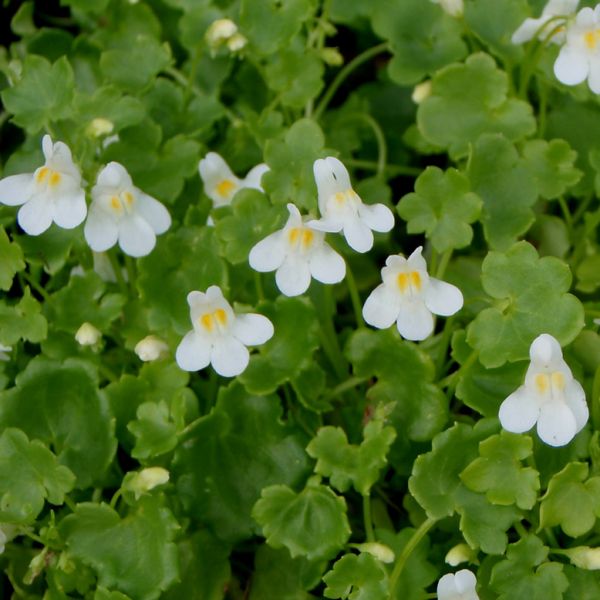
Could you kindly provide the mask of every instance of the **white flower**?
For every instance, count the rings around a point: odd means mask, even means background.
[[[476,577],[471,571],[464,569],[454,574],[445,574],[438,582],[437,591],[438,600],[479,600],[476,590]]]
[[[0,344],[0,361],[9,361],[10,357],[8,353],[12,351],[12,347],[3,345],[4,344]]]
[[[208,43],[212,48],[226,42],[230,38],[237,33],[238,29],[236,24],[231,19],[218,19],[211,23],[206,32],[205,37]]]
[[[540,334],[530,346],[530,356],[531,362],[525,377],[525,383],[503,401],[500,407],[499,418],[503,428],[511,432],[520,433],[527,431],[537,422],[537,432],[542,441],[552,446],[562,446],[568,444],[571,440],[585,425],[589,416],[589,412],[583,388],[573,377],[570,369],[562,357],[561,347],[556,339],[548,334]]]
[[[395,556],[394,551],[388,546],[378,542],[366,542],[368,543],[356,544],[355,546],[361,553],[365,552],[370,554],[380,561],[387,564],[394,562]]]
[[[290,215],[284,228],[273,233],[255,245],[251,250],[249,256],[249,264],[255,270],[261,272],[276,271],[276,283],[281,292],[287,296],[294,296],[304,293],[308,288],[312,277],[325,284],[337,283],[345,277],[346,267],[344,259],[325,242],[325,234],[305,224],[296,206],[291,203],[287,205]]]
[[[573,565],[588,570],[600,570],[600,548],[594,548],[586,546],[581,546],[561,551],[561,553],[567,556]]]
[[[310,226],[325,232],[338,232],[342,231],[348,244],[357,252],[364,253],[371,249],[373,245],[373,235],[371,230],[382,232],[390,231],[394,225],[394,218],[390,209],[382,204],[366,205],[352,188],[348,172],[344,165],[337,159],[333,157],[316,160],[313,166],[314,175],[318,191],[318,203],[322,218],[308,223]]]
[[[600,4],[594,9],[587,7],[580,10],[574,22],[567,28],[565,45],[562,47],[554,64],[554,73],[558,80],[565,85],[578,85],[587,79],[588,84],[593,93],[600,94]]]
[[[549,0],[545,6],[539,18],[527,18],[513,34],[511,40],[513,44],[521,44],[530,40],[540,31],[539,38],[543,39],[550,34],[552,30],[560,25],[558,22],[554,22],[546,27],[543,26],[556,16],[568,16],[575,12],[578,4],[579,0]],[[558,31],[552,36],[551,41],[554,43],[562,43],[565,38],[565,31],[564,27],[560,27]]]
[[[235,314],[218,286],[210,286],[205,293],[194,291],[187,295],[193,330],[186,334],[176,350],[176,361],[180,368],[186,371],[195,371],[205,368],[210,363],[218,374],[227,377],[233,377],[244,371],[249,361],[249,353],[246,346],[263,344],[273,336],[274,329],[270,320],[259,314]]]
[[[110,120],[103,118],[95,118],[90,122],[86,128],[86,134],[91,137],[96,138],[102,137],[111,134],[114,129],[114,124]]]
[[[136,499],[152,490],[156,487],[168,483],[170,476],[169,471],[161,467],[148,467],[138,472],[128,473],[124,479],[123,486],[126,489],[134,493]]]
[[[64,229],[71,229],[82,223],[86,215],[87,209],[80,171],[73,162],[70,150],[63,142],[53,143],[49,135],[45,135],[42,140],[42,147],[45,158],[45,164],[32,173],[8,176],[0,180],[0,203],[12,206],[22,205],[18,212],[17,220],[21,228],[29,235],[39,235],[48,229],[53,222]]]
[[[445,12],[454,17],[458,17],[463,15],[464,11],[464,4],[463,0],[430,0],[433,2],[440,5]]]
[[[238,52],[246,46],[248,41],[245,36],[238,32],[236,33],[227,40],[226,45],[230,52],[234,53]]]
[[[472,562],[475,558],[475,554],[471,548],[467,544],[463,543],[459,543],[449,550],[444,559],[446,563],[454,567],[458,565],[463,562]]]
[[[84,322],[77,331],[75,335],[75,338],[78,343],[83,346],[92,346],[96,344],[101,339],[102,335],[100,331],[94,326],[88,322]]]
[[[155,361],[168,352],[168,347],[166,343],[156,336],[152,335],[149,335],[138,342],[133,350],[142,361],[147,362]]]
[[[126,254],[136,257],[144,256],[150,253],[156,244],[156,234],[164,233],[172,223],[168,211],[160,202],[144,193],[133,185],[130,175],[121,164],[112,161],[102,169],[92,190],[92,202],[84,230],[85,237],[92,250],[99,252],[106,251],[117,243]]]
[[[376,288],[367,299],[363,308],[363,317],[368,324],[381,329],[388,328],[396,321],[398,330],[402,337],[413,341],[424,340],[433,332],[434,324],[432,313],[441,316],[451,316],[463,307],[463,295],[457,287],[429,276],[425,259],[421,255],[422,247],[418,247],[407,259],[400,255],[389,256],[386,261],[386,265],[381,271],[383,283]]]
[[[207,196],[212,200],[214,208],[230,204],[233,197],[238,190],[246,188],[256,189],[262,191],[261,182],[262,175],[270,169],[266,164],[262,163],[256,166],[248,172],[247,176],[243,179],[236,177],[222,157],[218,154],[214,152],[209,152],[199,163],[199,173],[204,185],[204,189]]]
[[[431,80],[426,80],[421,83],[415,86],[412,93],[411,97],[412,101],[416,104],[420,104],[431,95],[432,84]]]

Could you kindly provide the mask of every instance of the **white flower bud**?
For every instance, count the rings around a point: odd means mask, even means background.
[[[572,564],[580,568],[588,570],[600,570],[600,548],[593,548],[586,546],[581,546],[564,551],[564,554],[569,557]]]
[[[463,15],[464,11],[464,4],[463,0],[430,0],[433,2],[439,4],[444,11],[451,16],[455,17],[459,17]]]
[[[212,48],[216,48],[231,38],[236,34],[238,29],[236,24],[231,19],[218,19],[212,23],[206,31],[205,38],[208,44]]]
[[[147,362],[154,361],[160,358],[164,354],[168,352],[168,347],[166,343],[159,338],[153,335],[149,335],[137,343],[134,350],[137,355],[142,361]]]
[[[86,134],[91,137],[98,138],[110,134],[114,129],[114,124],[110,120],[103,118],[95,118],[90,122],[86,128]]]
[[[332,66],[340,66],[343,64],[344,60],[342,55],[337,48],[331,47],[327,47],[322,49],[320,55],[322,59],[327,65]]]
[[[169,482],[169,472],[165,469],[161,467],[148,467],[139,472],[127,474],[122,487],[134,493],[136,499],[158,486]]]
[[[101,339],[102,335],[98,329],[88,322],[84,322],[80,327],[76,333],[75,338],[78,343],[83,346],[93,346]]]
[[[411,96],[412,99],[415,104],[419,104],[423,102],[423,101],[430,96],[432,87],[431,80],[427,80],[417,85],[416,85]]]
[[[234,53],[239,51],[246,46],[248,40],[245,36],[238,32],[237,32],[227,40],[226,44],[230,52]]]
[[[468,545],[464,543],[460,543],[455,546],[448,551],[445,558],[445,562],[451,566],[455,567],[460,564],[464,562],[472,562],[475,555],[472,549]]]
[[[386,545],[376,542],[367,542],[369,543],[356,544],[355,547],[361,552],[365,552],[370,554],[380,561],[387,564],[393,563],[395,559],[395,555],[392,549]]]

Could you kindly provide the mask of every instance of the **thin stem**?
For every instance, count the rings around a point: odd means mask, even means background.
[[[389,47],[387,42],[370,48],[358,55],[340,70],[322,97],[313,114],[314,119],[318,120],[330,102],[340,86],[349,75],[360,66],[374,57],[383,52],[388,51]]]
[[[135,296],[135,284],[137,277],[137,272],[136,265],[133,258],[127,255],[125,257],[125,264],[126,270],[128,277],[129,288]]]
[[[260,272],[254,270],[254,279],[257,298],[258,302],[264,301],[265,299],[264,292],[262,284],[262,280]]]
[[[543,138],[545,132],[546,124],[547,108],[547,104],[548,88],[544,81],[540,77],[536,77],[537,86],[538,90],[539,104],[538,110],[539,132],[539,137]]]
[[[422,169],[404,165],[388,164],[385,165],[385,171],[390,174],[390,176],[402,175],[413,176],[421,175]],[[343,158],[342,161],[345,165],[356,168],[377,171],[379,164],[378,162],[359,159]]]
[[[76,510],[76,504],[67,496],[64,497],[64,502],[72,512],[75,512]]]
[[[416,547],[422,539],[438,520],[430,517],[423,522],[408,541],[395,563],[389,582],[389,588],[390,592],[389,596],[390,600],[394,600],[396,596],[396,587],[400,576],[408,559]]]
[[[119,287],[124,295],[128,296],[128,290],[127,285],[124,279],[121,266],[117,258],[116,254],[112,251],[108,251],[107,254],[108,257],[116,277]]]
[[[119,488],[113,495],[109,504],[110,508],[115,509],[117,503],[123,492],[122,488]]]
[[[347,264],[346,275],[346,281],[355,317],[356,323],[359,329],[365,327],[365,323],[362,314],[362,306],[355,279],[349,266]]]
[[[363,518],[365,530],[366,538],[367,542],[374,542],[375,538],[372,521],[371,506],[371,501],[370,494],[364,494],[363,497]]]
[[[476,361],[478,357],[477,351],[473,351],[469,356],[466,361],[462,364],[458,370],[452,373],[438,383],[442,387],[448,387],[454,389],[457,385],[456,381],[459,376],[464,372],[470,368]]]
[[[176,434],[180,442],[182,442],[188,439],[192,436],[196,429],[202,425],[211,414],[207,414],[197,418],[185,427],[185,428]]]
[[[346,379],[341,383],[335,387],[328,393],[325,396],[325,400],[333,399],[339,396],[345,392],[349,390],[353,389],[361,385],[370,379],[366,377],[355,377],[355,376]]]
[[[45,300],[48,300],[50,296],[46,290],[33,278],[27,272],[23,271],[20,274],[25,281]]]
[[[558,201],[565,220],[568,231],[571,232],[572,230],[572,217],[566,201],[562,195],[558,197]]]
[[[378,122],[368,113],[360,113],[352,116],[359,118],[369,125],[373,131],[378,148],[378,160],[376,164],[376,175],[379,177],[383,177],[385,171],[387,160],[387,145],[383,131]]]
[[[19,529],[19,535],[23,535],[42,545],[43,546],[47,546],[47,542],[39,536],[24,527]]]
[[[519,520],[514,523],[514,527],[517,532],[521,538],[527,536],[527,531]]]
[[[439,263],[435,272],[436,273],[435,277],[439,279],[443,278],[447,267],[451,258],[453,251],[451,248],[442,254]]]
[[[337,376],[341,379],[345,379],[347,376],[347,370],[341,351],[337,351],[334,345],[329,338],[328,333],[324,331],[322,327],[319,330],[319,335],[321,346],[333,368]]]
[[[593,194],[588,194],[581,203],[575,212],[572,218],[572,223],[574,224],[578,222],[586,212],[593,198]]]

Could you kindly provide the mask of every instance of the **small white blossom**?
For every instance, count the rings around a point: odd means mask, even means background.
[[[390,209],[382,204],[366,205],[352,188],[348,172],[344,165],[336,158],[329,157],[316,160],[313,166],[313,170],[318,192],[318,203],[322,218],[308,223],[310,226],[325,232],[342,232],[349,246],[358,252],[362,253],[366,252],[372,248],[374,239],[372,231],[383,232],[390,231],[394,225],[394,218]]]
[[[394,255],[387,258],[386,265],[381,272],[383,282],[368,297],[363,308],[363,317],[368,324],[381,329],[388,328],[395,322],[402,337],[413,341],[424,340],[433,332],[434,324],[432,313],[441,316],[451,316],[463,307],[463,297],[461,291],[455,286],[429,276],[425,259],[421,255],[422,247],[418,247],[407,259],[400,255]]]
[[[580,568],[588,570],[600,570],[600,548],[594,548],[586,546],[580,546],[566,550],[565,549],[562,553],[568,556],[572,564]]]
[[[84,322],[77,331],[75,335],[75,338],[78,343],[83,346],[92,346],[98,343],[102,336],[101,332],[94,326],[88,322]]]
[[[476,590],[476,577],[471,571],[464,569],[454,574],[446,574],[438,581],[437,590],[438,600],[479,600]]]
[[[394,551],[388,546],[378,542],[366,542],[368,543],[356,544],[355,546],[361,553],[365,552],[370,554],[380,561],[386,564],[394,563],[395,557]]]
[[[412,101],[416,104],[420,104],[431,95],[432,85],[431,80],[427,80],[419,84],[414,87],[411,97]]]
[[[590,90],[596,94],[600,94],[600,4],[594,9],[587,7],[580,10],[574,22],[568,26],[566,34],[566,42],[560,51],[554,65],[554,73],[558,80],[565,85],[577,85],[587,80]]]
[[[475,557],[475,554],[471,548],[467,544],[463,543],[459,543],[453,547],[449,550],[445,557],[445,562],[451,566],[455,567],[464,562],[472,562]]]
[[[554,337],[548,334],[540,334],[530,346],[530,356],[531,362],[525,377],[525,383],[503,401],[499,411],[499,418],[503,428],[513,433],[520,433],[530,430],[537,422],[537,433],[542,441],[552,446],[565,446],[583,428],[589,418],[589,412],[582,386],[574,379],[570,369],[563,358],[560,345]]]
[[[63,142],[53,143],[50,135],[45,135],[42,140],[42,147],[45,158],[45,164],[32,173],[8,176],[0,180],[0,203],[11,206],[21,206],[18,212],[17,220],[21,228],[29,235],[39,235],[48,229],[53,222],[64,229],[71,229],[81,224],[85,218],[87,209],[80,171],[73,162],[70,150]]]
[[[111,134],[114,129],[114,124],[110,120],[103,118],[95,118],[90,122],[86,128],[86,132],[90,137],[97,138],[105,136]]]
[[[10,359],[9,353],[12,351],[12,347],[3,345],[4,344],[0,344],[0,361],[9,361]]]
[[[463,15],[464,11],[464,4],[463,0],[430,0],[434,3],[439,4],[444,11],[450,15],[454,17],[458,17]]]
[[[248,40],[245,36],[238,32],[237,32],[227,40],[226,45],[230,52],[234,53],[238,52],[244,48],[247,44]]]
[[[186,371],[197,371],[211,364],[217,373],[226,377],[233,377],[244,371],[249,361],[249,353],[246,345],[261,345],[272,337],[274,329],[270,320],[259,314],[235,314],[218,286],[210,286],[205,293],[194,291],[188,294],[187,300],[190,307],[190,314],[193,330],[186,334],[176,350],[176,361],[180,368]]]
[[[224,18],[225,19],[218,19],[211,23],[206,32],[205,37],[210,46],[214,46],[218,45],[226,41],[237,33],[238,29],[236,24],[232,20]]]
[[[92,202],[84,230],[85,238],[93,251],[102,252],[114,246],[117,242],[124,253],[136,257],[144,256],[150,253],[156,244],[156,235],[166,232],[171,223],[171,218],[166,208],[157,200],[143,192],[133,185],[130,175],[120,163],[111,162],[102,169],[92,190]]]
[[[276,283],[281,292],[287,296],[294,296],[304,293],[308,288],[312,277],[325,284],[339,283],[345,277],[346,267],[344,259],[325,242],[325,234],[314,229],[304,222],[296,206],[291,203],[287,205],[290,215],[284,228],[271,234],[254,246],[249,253],[249,264],[255,271],[268,272],[276,270]]]
[[[168,347],[166,343],[155,335],[149,335],[138,342],[133,350],[142,361],[147,362],[155,361],[168,352]]]
[[[207,196],[212,200],[214,208],[230,204],[236,192],[241,189],[248,188],[256,189],[262,191],[261,182],[262,175],[270,169],[266,164],[262,163],[250,170],[245,178],[241,179],[235,176],[223,158],[218,154],[214,152],[209,152],[199,163],[199,173],[204,185],[204,189]]]
[[[123,485],[124,489],[133,492],[136,499],[152,490],[156,487],[166,484],[169,480],[170,476],[169,471],[161,467],[147,467],[138,472],[128,473],[124,479]]]
[[[513,34],[511,40],[513,44],[521,44],[530,40],[540,31],[539,38],[543,40],[550,34],[553,29],[558,29],[551,39],[552,43],[562,43],[565,39],[565,27],[558,22],[554,22],[546,27],[543,26],[556,16],[568,16],[574,13],[577,7],[579,0],[549,0],[545,6],[539,18],[527,18]]]

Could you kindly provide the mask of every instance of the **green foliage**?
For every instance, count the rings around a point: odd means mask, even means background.
[[[344,556],[335,563],[332,570],[324,576],[324,580],[327,585],[323,595],[327,598],[338,598],[354,600],[385,600],[388,596],[386,574],[381,564],[370,554],[363,553],[359,555],[349,554]]]
[[[0,343],[7,345],[12,345],[21,339],[36,343],[45,339],[47,335],[47,321],[41,313],[41,306],[32,296],[28,286],[24,291],[22,297],[18,303],[14,305],[9,305],[4,303],[0,303]]]
[[[11,242],[4,229],[0,227],[0,289],[5,291],[10,289],[14,277],[17,272],[21,271],[25,268],[25,264],[22,250],[18,244]]]

